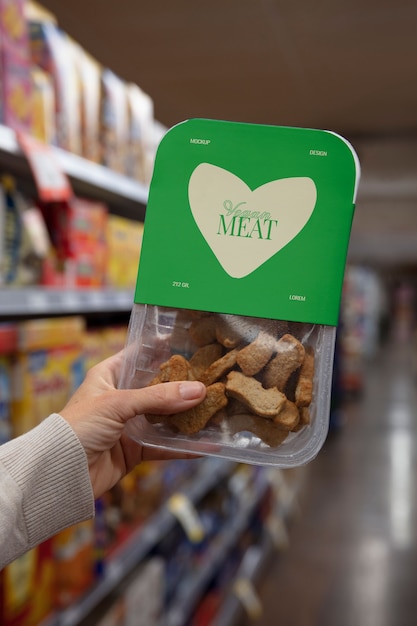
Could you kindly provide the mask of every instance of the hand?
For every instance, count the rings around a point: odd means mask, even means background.
[[[142,460],[150,460],[191,457],[194,455],[177,455],[172,452],[144,447],[130,439],[124,432],[124,426],[128,420],[143,413],[168,414],[184,411],[196,405],[204,399],[206,392],[204,384],[196,381],[170,382],[134,390],[121,390],[116,388],[123,360],[123,351],[90,369],[84,381],[60,413],[74,430],[86,452],[94,494],[97,498],[113,486]]]

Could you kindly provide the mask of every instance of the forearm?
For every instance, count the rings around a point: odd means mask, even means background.
[[[53,414],[28,433],[9,442],[0,447],[0,568],[28,550],[64,528],[81,521],[90,518],[94,515],[94,501],[85,452],[72,429],[61,416]]]

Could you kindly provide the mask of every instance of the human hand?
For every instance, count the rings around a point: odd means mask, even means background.
[[[74,430],[86,452],[93,491],[96,498],[112,487],[142,460],[159,460],[176,458],[180,456],[172,452],[142,446],[129,438],[124,432],[124,426],[128,420],[143,413],[172,414],[186,410],[196,405],[204,399],[206,393],[205,384],[195,381],[172,382],[159,384],[140,389],[130,390],[116,389],[123,359],[123,351],[103,361],[89,370],[84,381],[60,413]],[[181,458],[194,456],[181,454]]]

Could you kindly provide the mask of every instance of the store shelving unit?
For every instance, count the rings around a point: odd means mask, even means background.
[[[43,622],[42,626],[75,626],[88,617],[110,593],[116,590],[124,579],[149,553],[178,521],[167,505],[162,505],[158,512],[154,515],[130,537],[107,564],[102,578],[89,592],[73,605]],[[207,493],[230,474],[235,464],[231,462],[213,458],[199,460],[199,469],[192,479],[188,481],[180,491],[193,503],[197,504]]]
[[[71,289],[45,288],[37,286],[24,288],[0,288],[0,319],[46,315],[130,312],[133,301],[133,290],[105,289]],[[64,172],[67,174],[76,193],[82,195],[106,202],[110,207],[112,213],[140,221],[144,219],[148,190],[144,185],[112,171],[105,167],[58,148],[51,148]],[[29,165],[21,149],[14,130],[0,124],[0,168],[15,175],[31,189],[34,185]]]
[[[252,513],[256,510],[266,492],[268,484],[265,478],[256,487],[250,496],[241,498],[239,514],[230,521],[221,532],[203,565],[195,572],[190,573],[189,577],[181,582],[175,603],[162,618],[159,626],[183,626],[191,616],[197,604],[211,580],[219,570],[230,552],[237,542],[247,526]]]

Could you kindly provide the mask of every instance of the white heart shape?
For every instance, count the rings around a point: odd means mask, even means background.
[[[316,185],[310,177],[296,177],[274,180],[252,190],[238,177],[223,168],[206,163],[202,163],[196,167],[190,178],[188,192],[190,206],[195,221],[203,236],[223,268],[231,277],[242,278],[253,272],[291,241],[303,229],[313,212],[317,196]]]

